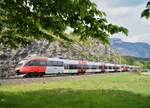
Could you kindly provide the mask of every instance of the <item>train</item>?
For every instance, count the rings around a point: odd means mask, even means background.
[[[77,74],[94,73],[101,73],[123,72],[129,72],[138,71],[139,69],[139,67],[137,66],[122,64],[109,63],[99,62],[94,62],[83,60],[71,60],[56,58],[38,57],[33,57],[26,60],[21,61],[16,67],[15,70],[17,75],[23,75],[26,77],[42,77],[43,75],[54,74]]]

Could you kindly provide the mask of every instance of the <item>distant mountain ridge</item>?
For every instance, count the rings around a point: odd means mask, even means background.
[[[122,55],[127,56],[131,56],[143,58],[150,58],[150,45],[146,43],[140,42],[133,43],[129,42],[125,42],[120,39],[116,38],[111,38],[110,40],[112,48],[119,51]]]

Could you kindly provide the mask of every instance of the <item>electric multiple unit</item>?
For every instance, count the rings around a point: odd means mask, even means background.
[[[43,76],[45,74],[77,74],[92,73],[96,73],[113,72],[118,72],[133,71],[137,71],[138,67],[136,66],[126,65],[107,63],[98,62],[94,62],[79,60],[69,60],[54,58],[30,58],[30,59],[20,62],[18,66],[16,68],[16,73],[19,74],[24,74],[29,77],[36,76]]]

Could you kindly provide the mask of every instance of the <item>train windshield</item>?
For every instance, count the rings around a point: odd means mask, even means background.
[[[18,63],[16,67],[19,67],[23,65],[23,63]]]
[[[25,66],[46,66],[47,64],[45,60],[34,60],[30,61],[28,63],[27,62]]]

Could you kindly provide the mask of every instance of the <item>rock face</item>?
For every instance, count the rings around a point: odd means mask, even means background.
[[[29,45],[24,48],[20,48],[16,49],[16,50],[4,47],[1,48],[0,53],[0,76],[3,77],[9,77],[9,75],[13,75],[15,74],[14,69],[18,62],[25,58],[27,58],[30,56],[35,55],[33,56],[51,57],[57,57],[67,59],[75,59],[95,61],[109,61],[114,62],[118,61],[114,58],[109,56],[115,55],[116,53],[115,54],[109,46],[107,46],[107,47],[101,44],[99,41],[91,39],[89,42],[81,42],[77,41],[71,44],[70,44],[67,42],[56,41],[54,42],[49,42],[45,40],[40,41],[36,41]]]
[[[150,58],[150,45],[146,43],[138,42],[137,43],[125,42],[120,39],[116,38],[111,38],[111,44],[113,49],[117,49],[121,54],[127,56],[131,56],[145,58]]]

